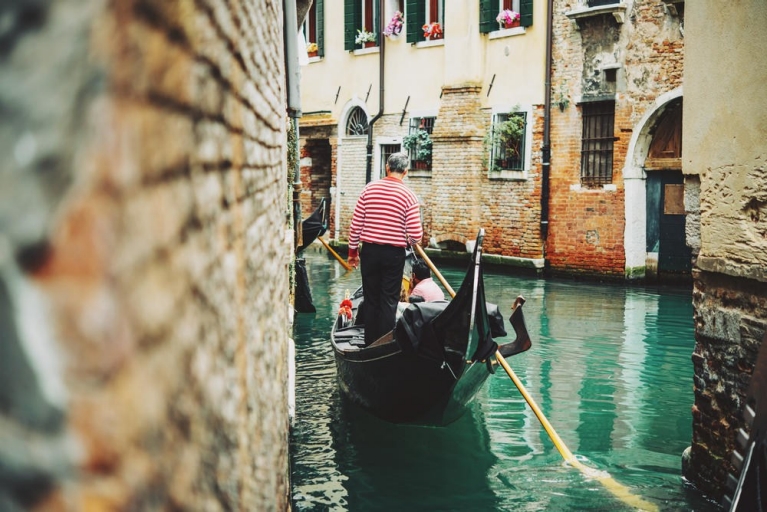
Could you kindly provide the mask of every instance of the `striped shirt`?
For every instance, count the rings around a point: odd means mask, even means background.
[[[413,243],[420,243],[423,233],[420,216],[419,203],[414,193],[398,178],[389,176],[367,184],[363,190],[355,206],[349,234],[349,247],[350,251],[357,251],[359,241],[401,247],[406,247],[409,239]]]

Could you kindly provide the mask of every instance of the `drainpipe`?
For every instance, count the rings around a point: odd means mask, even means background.
[[[367,143],[366,178],[366,183],[372,182],[372,172],[373,144],[372,140],[373,134],[373,126],[378,119],[382,117],[384,109],[384,67],[385,45],[385,39],[383,32],[385,25],[384,0],[379,0],[379,28],[378,32],[379,46],[379,111],[370,121],[368,126]]]
[[[551,149],[550,133],[551,115],[551,90],[553,23],[553,0],[548,0],[547,21],[546,50],[545,93],[544,118],[544,129],[542,151],[541,216],[540,225],[543,242],[543,251],[544,263],[546,259],[546,242],[548,234],[549,222],[549,212]]]
[[[298,247],[302,242],[302,216],[300,200],[301,186],[300,176],[298,119],[301,115],[300,90],[300,68],[298,60],[297,35],[298,31],[297,24],[297,13],[296,0],[284,0],[284,42],[286,77],[287,101],[287,113],[290,118],[296,140],[294,159],[293,202],[294,247]]]

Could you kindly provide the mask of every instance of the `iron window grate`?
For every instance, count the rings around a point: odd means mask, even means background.
[[[613,167],[614,131],[615,101],[605,101],[606,102],[583,103],[582,108],[582,117],[583,121],[582,132],[581,171],[581,184],[589,186],[598,186],[612,183]]]
[[[383,144],[380,146],[381,152],[380,150],[381,156],[380,169],[381,177],[385,177],[386,173],[386,164],[390,156],[395,153],[401,150],[400,144]]]

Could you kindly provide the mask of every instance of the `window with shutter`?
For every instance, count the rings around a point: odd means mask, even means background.
[[[362,25],[362,17],[361,6],[358,0],[344,0],[344,49],[347,51],[353,51],[355,48],[355,40],[357,36],[357,31]]]
[[[533,0],[480,0],[480,33],[488,33],[499,29],[498,15],[504,10],[512,10],[520,15],[519,26],[527,27],[532,25],[533,15]]]
[[[324,56],[324,50],[324,0],[315,0],[309,10],[303,26],[303,31],[306,39],[307,47],[307,51],[310,57],[315,56]]]

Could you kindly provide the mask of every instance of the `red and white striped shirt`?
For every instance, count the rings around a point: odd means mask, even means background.
[[[415,195],[400,179],[390,176],[368,183],[363,190],[355,206],[349,234],[349,251],[357,251],[359,241],[406,248],[409,238],[412,243],[420,243],[423,236],[423,230],[421,224],[419,204]]]

